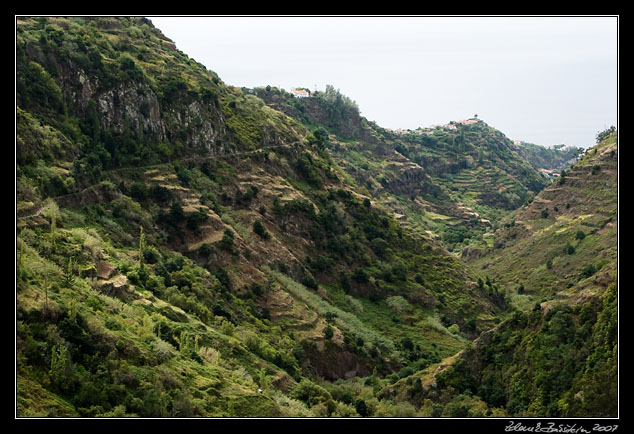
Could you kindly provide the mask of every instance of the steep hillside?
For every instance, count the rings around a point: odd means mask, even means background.
[[[355,103],[331,87],[302,100],[275,89],[238,89],[182,52],[145,18],[19,17],[16,29],[16,416],[20,417],[204,417],[613,416],[617,401],[617,132],[605,131],[599,144],[568,169],[575,150],[559,148],[548,151],[514,142],[478,118],[410,132],[391,132],[362,118]],[[566,169],[554,183],[538,169]]]
[[[291,116],[319,135],[328,138],[325,144],[332,152],[333,157],[363,192],[393,211],[402,224],[428,237],[441,240],[448,249],[459,253],[466,248],[482,247],[491,243],[487,233],[507,214],[525,203],[551,182],[549,176],[539,171],[564,168],[580,150],[573,147],[548,149],[525,143],[516,144],[499,131],[476,118],[436,127],[397,132],[387,130],[361,117],[355,103],[329,85],[324,92],[314,92],[310,98],[294,98],[292,94],[273,88],[250,89],[269,105]]]
[[[494,246],[470,263],[473,269],[482,275],[496,276],[496,281],[511,291],[523,286],[519,299],[526,298],[532,301],[545,297],[580,296],[579,289],[583,289],[580,294],[591,293],[598,285],[601,293],[616,276],[618,208],[618,163],[617,134],[613,133],[594,147],[588,150],[582,158],[525,206],[501,221],[500,227],[494,237]],[[576,290],[564,291],[574,286]]]
[[[419,410],[421,415],[440,417],[505,417],[552,418],[556,417],[593,418],[617,417],[619,400],[618,355],[618,303],[617,286],[614,281],[597,297],[571,306],[560,302],[545,311],[539,303],[526,312],[516,311],[513,316],[494,329],[484,333],[473,345],[457,355],[387,386],[379,394],[380,398],[409,402]]]
[[[493,329],[485,332],[466,350],[438,365],[434,365],[385,388],[380,396],[409,400],[412,404],[426,409],[427,414],[458,417],[484,415],[523,417],[616,417],[618,412],[618,377],[617,198],[617,178],[618,162],[617,135],[615,131],[608,134],[555,182],[537,195],[531,203],[506,217],[495,234],[495,247],[488,250],[470,264],[481,277],[481,285],[505,292],[516,309],[511,316]]]
[[[543,169],[548,172],[552,172],[556,173],[567,168],[576,161],[579,156],[583,153],[583,149],[572,146],[558,145],[549,148],[521,141],[517,146],[518,152],[524,155],[527,160],[537,169]]]
[[[374,200],[346,172],[328,135],[310,129],[251,94],[231,86],[180,51],[147,20],[140,18],[18,18],[16,54],[16,362],[17,416],[365,416],[398,413],[403,407],[393,402],[380,402],[375,393],[393,377],[424,368],[460,351],[508,307],[504,296],[477,286],[477,277],[440,245],[399,222],[392,209]],[[355,118],[338,126],[355,131]],[[339,120],[334,111],[321,113]],[[336,97],[332,110],[342,104]]]

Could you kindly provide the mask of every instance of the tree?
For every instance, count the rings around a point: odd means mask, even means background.
[[[259,220],[255,220],[253,224],[253,231],[262,238],[265,239],[269,239],[270,235],[267,231],[263,225]]]
[[[372,249],[377,255],[382,256],[386,253],[389,247],[389,244],[383,238],[377,237],[372,239],[370,244]]]
[[[302,279],[301,283],[305,286],[312,289],[317,290],[318,288],[318,283],[312,276],[308,275]]]
[[[54,79],[43,66],[36,62],[31,61],[26,65],[21,61],[17,66],[16,87],[18,100],[18,104],[23,108],[38,110],[49,116],[54,115],[60,112],[63,106],[63,99],[61,90]]]
[[[138,252],[139,258],[139,268],[140,272],[144,272],[145,271],[144,266],[144,255],[146,248],[145,236],[144,235],[143,227],[140,227],[139,244],[138,250],[140,251]]]
[[[591,276],[597,272],[597,268],[592,264],[587,264],[583,269],[581,273],[580,274],[580,278],[586,278]]]
[[[329,139],[328,132],[322,127],[312,133],[317,141],[317,145],[320,150],[323,150],[329,143]]]
[[[404,349],[410,351],[414,349],[414,345],[412,340],[408,337],[403,337],[401,340],[401,344]]]
[[[258,384],[261,390],[263,391],[269,388],[271,382],[269,377],[270,376],[266,375],[266,370],[263,366],[258,372]]]
[[[201,233],[200,225],[205,222],[208,218],[207,214],[201,207],[198,211],[188,214],[186,219],[187,223],[187,227],[192,230],[197,234]]]
[[[395,312],[399,314],[409,309],[410,305],[408,301],[403,297],[399,295],[387,297],[386,302],[390,308],[394,310]]]
[[[220,242],[220,248],[229,252],[233,251],[234,235],[233,231],[227,228],[224,232],[223,237]]]
[[[50,234],[52,249],[55,250],[56,248],[56,235],[57,227],[56,223],[57,219],[57,215],[59,214],[59,208],[55,201],[49,198],[45,203],[45,215],[51,220],[50,227]]]
[[[477,328],[477,323],[476,319],[472,317],[472,318],[467,319],[467,320],[465,323],[465,327],[469,330],[473,332],[475,332]]]
[[[617,130],[615,126],[611,126],[605,130],[597,133],[596,138],[596,143],[598,143],[602,141]]]
[[[567,173],[564,171],[566,170],[562,170],[558,181],[559,185],[561,185],[565,184],[566,180]]]
[[[304,151],[298,159],[295,165],[298,171],[312,186],[317,188],[321,188],[323,184],[323,181],[316,168],[315,167],[313,159],[310,153]]]
[[[74,285],[75,277],[73,273],[73,259],[69,257],[68,263],[67,270],[65,274],[64,273],[64,277],[63,281],[66,287],[70,288]]]
[[[364,399],[358,399],[354,401],[354,406],[358,414],[362,417],[369,417],[371,414],[370,410],[367,405]]]
[[[130,190],[130,196],[136,200],[141,201],[147,198],[150,192],[144,182],[136,181],[131,184]]]
[[[352,279],[356,281],[358,283],[368,283],[369,281],[369,277],[370,277],[365,269],[361,268],[357,268],[353,273],[352,275]]]
[[[51,361],[49,375],[53,383],[54,384],[61,389],[67,387],[68,380],[72,372],[72,368],[70,356],[67,347],[62,344],[52,346]]]
[[[294,398],[302,401],[310,406],[313,406],[332,399],[332,395],[328,390],[321,386],[316,384],[307,378],[302,378],[302,380],[294,387],[290,393],[290,396]]]
[[[179,202],[175,202],[171,205],[169,215],[169,222],[174,226],[175,226],[183,220],[184,216],[184,211],[182,207]]]
[[[506,396],[503,383],[498,373],[490,373],[484,378],[478,391],[478,395],[492,407],[500,407],[504,406],[506,400]]]
[[[207,243],[203,243],[198,250],[199,254],[203,256],[204,257],[208,257],[211,253],[212,250],[210,245]]]

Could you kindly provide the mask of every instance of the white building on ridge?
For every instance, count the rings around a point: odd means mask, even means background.
[[[299,98],[303,98],[310,97],[311,95],[310,91],[307,90],[303,88],[292,88],[291,91],[291,93],[295,96]]]

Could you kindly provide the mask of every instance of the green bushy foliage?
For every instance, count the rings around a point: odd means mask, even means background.
[[[576,307],[555,306],[544,316],[538,303],[532,312],[510,314],[485,347],[469,348],[436,378],[439,403],[429,400],[425,369],[467,346],[461,332],[474,334],[505,316],[503,278],[473,283],[469,270],[437,244],[458,248],[481,242],[486,225],[474,217],[409,212],[424,203],[425,208],[451,214],[457,204],[495,222],[545,185],[496,131],[481,123],[457,130],[397,136],[360,117],[357,104],[330,86],[307,101],[294,100],[282,91],[232,88],[179,50],[145,19],[128,17],[19,17],[16,28],[16,174],[20,215],[16,240],[16,362],[19,416],[141,417],[412,416],[479,417],[497,411],[519,416],[614,415],[616,403],[616,286],[599,301]],[[373,375],[328,381],[319,378],[319,367],[341,361]],[[582,257],[594,234],[566,244],[565,253]],[[580,270],[579,280],[593,276],[608,262],[602,258]],[[389,207],[407,203],[404,223],[392,217]],[[603,164],[591,166],[596,179],[611,170]],[[124,106],[121,97],[141,98],[139,107]],[[421,228],[442,238],[432,241],[416,232]],[[275,111],[253,94],[274,98]],[[400,390],[386,400],[387,385]],[[161,133],[152,132],[158,112]],[[532,284],[530,292],[512,295],[532,300]],[[389,160],[393,148],[401,154],[398,160]]]

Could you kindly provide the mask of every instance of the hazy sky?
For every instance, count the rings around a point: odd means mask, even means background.
[[[148,17],[179,49],[217,74],[228,85],[250,88],[269,84],[284,88],[301,87],[324,90],[328,83],[357,103],[363,116],[386,128],[414,129],[469,118],[475,115],[511,138],[543,145],[565,144],[586,147],[594,145],[597,132],[617,123],[618,93],[618,18],[614,16],[570,17],[465,16],[447,17],[351,17],[263,16],[193,17]]]

